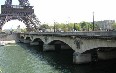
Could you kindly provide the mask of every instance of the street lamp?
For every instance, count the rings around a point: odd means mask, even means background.
[[[75,24],[74,22],[73,31],[75,31]]]
[[[94,11],[93,13],[93,32],[94,30]]]
[[[73,26],[74,31],[77,31],[76,26],[77,23],[74,23],[74,28]]]
[[[89,23],[88,25],[88,32],[89,30]]]
[[[55,31],[55,21],[54,23],[54,33]]]

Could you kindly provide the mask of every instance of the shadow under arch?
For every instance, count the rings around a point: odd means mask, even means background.
[[[48,45],[55,45],[55,50],[57,51],[66,50],[70,50],[74,51],[68,44],[60,40],[54,40],[50,42],[49,41]]]
[[[32,42],[39,42],[39,44],[44,44],[44,42],[39,38],[34,39]]]
[[[31,38],[30,37],[26,37],[25,41],[26,40],[32,41],[31,40]]]
[[[43,47],[44,43],[40,38],[37,38],[32,41],[33,42],[37,42],[39,44],[37,45],[39,48],[39,50],[43,51]]]
[[[19,38],[24,39],[24,37],[22,36]]]

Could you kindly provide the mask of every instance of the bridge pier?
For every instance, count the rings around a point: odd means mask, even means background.
[[[25,45],[26,44],[29,44],[30,42],[30,40],[24,40]]]
[[[73,63],[78,64],[87,63],[91,62],[91,54],[89,53],[83,54],[76,52],[74,52],[73,55]]]
[[[61,50],[61,44],[55,44],[55,50],[56,52],[60,52]]]
[[[71,49],[69,46],[65,45],[61,45],[61,49]]]
[[[22,43],[24,43],[24,39],[22,39],[18,40]]]
[[[33,45],[31,46],[35,45],[35,46],[40,44],[38,43],[40,42],[30,42],[30,45]]]
[[[70,49],[68,46],[59,44],[50,45],[44,44],[43,47],[43,51],[46,51],[53,50],[58,52],[62,50],[60,49]]]
[[[43,46],[43,51],[55,50],[55,45],[51,45],[45,44]]]

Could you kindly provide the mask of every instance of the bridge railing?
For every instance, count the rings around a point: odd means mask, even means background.
[[[110,37],[116,37],[116,31],[97,31],[85,32],[81,31],[83,32],[80,31],[78,32],[32,32],[22,33],[22,34],[35,35],[51,35],[58,36],[56,35],[61,36],[97,36]]]

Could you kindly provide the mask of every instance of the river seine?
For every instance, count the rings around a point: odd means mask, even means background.
[[[78,65],[73,64],[72,61],[73,58],[72,57],[73,51],[69,51],[53,52],[55,51],[43,52],[39,51],[37,47],[33,47],[28,45],[20,44],[9,44],[5,46],[0,46],[0,73],[116,73],[116,60],[113,60],[101,62],[93,63]]]

